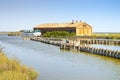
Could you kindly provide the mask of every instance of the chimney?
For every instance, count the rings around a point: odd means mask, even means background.
[[[78,23],[78,20],[76,20],[76,23]]]
[[[74,24],[74,20],[72,20],[72,24]]]

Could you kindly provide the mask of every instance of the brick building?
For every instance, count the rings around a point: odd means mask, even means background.
[[[88,36],[92,35],[92,27],[85,22],[79,21],[81,22],[76,21],[76,22],[73,21],[69,23],[55,23],[41,24],[35,27],[34,26],[34,30],[40,30],[42,34],[47,33],[45,32],[58,31],[63,31],[72,32],[76,33],[76,36]]]

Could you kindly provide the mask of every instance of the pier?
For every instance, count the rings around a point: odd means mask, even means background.
[[[46,38],[38,37],[35,37],[31,38],[31,40],[38,41],[44,43],[53,45],[58,46],[61,48],[59,49],[72,50],[70,49],[84,52],[86,52],[99,55],[110,57],[120,59],[120,51],[116,50],[112,50],[100,48],[91,47],[88,45],[93,44],[103,44],[108,45],[106,44],[111,45],[120,45],[120,41],[118,40],[97,40],[99,39],[95,40],[91,39],[85,40],[67,40],[65,39],[61,40],[63,39],[51,38]]]

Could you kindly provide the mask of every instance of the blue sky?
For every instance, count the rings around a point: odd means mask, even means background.
[[[37,25],[44,23],[53,23],[66,22],[70,22],[73,20],[84,21],[93,26],[93,31],[96,32],[120,32],[120,0],[0,0],[0,31],[12,31],[24,29],[31,29]]]

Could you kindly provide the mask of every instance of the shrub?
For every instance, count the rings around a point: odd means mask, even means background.
[[[43,37],[66,37],[71,36],[75,36],[75,33],[71,33],[64,31],[51,31],[53,32],[48,32],[44,34],[43,33]]]

